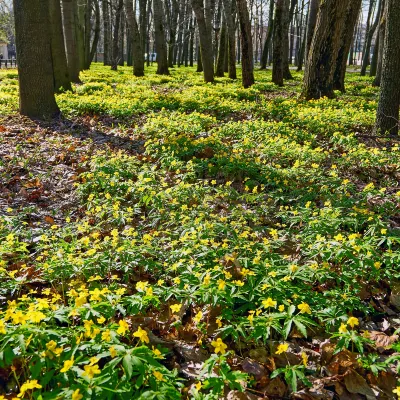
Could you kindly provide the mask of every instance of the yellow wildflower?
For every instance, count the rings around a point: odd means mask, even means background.
[[[135,337],[139,338],[139,340],[145,343],[149,343],[150,342],[148,336],[147,332],[139,327],[138,326],[138,330],[132,335]]]
[[[215,341],[211,342],[211,345],[215,348],[214,352],[217,354],[219,353],[223,354],[227,353],[226,352],[227,345],[223,343],[222,339],[220,338],[219,338]]]
[[[287,343],[284,343],[279,345],[275,354],[277,354],[278,355],[283,353],[287,351],[289,346]]]

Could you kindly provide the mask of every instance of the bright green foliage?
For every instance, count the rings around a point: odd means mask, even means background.
[[[18,381],[37,380],[41,388],[34,388],[34,399],[42,392],[43,399],[70,398],[75,390],[92,399],[130,398],[179,399],[182,380],[163,364],[164,358],[141,328],[179,339],[187,328],[193,333],[198,346],[213,352],[218,348],[222,354],[207,360],[198,388],[190,388],[193,398],[217,398],[224,385],[241,388],[247,377],[228,367],[224,348],[211,344],[217,334],[237,354],[255,347],[301,336],[308,340],[315,334],[339,337],[339,348],[364,352],[368,341],[358,334],[355,321],[347,331],[346,324],[352,315],[372,316],[377,310],[359,294],[367,287],[373,292],[382,281],[392,282],[400,278],[399,230],[391,228],[400,203],[399,173],[400,155],[398,144],[369,148],[354,135],[373,126],[376,90],[370,88],[368,79],[349,81],[347,95],[334,100],[323,99],[308,103],[280,96],[266,72],[256,73],[257,84],[247,91],[226,79],[219,79],[215,85],[201,83],[200,74],[175,71],[170,78],[150,74],[143,78],[133,78],[127,68],[116,74],[98,66],[82,74],[83,85],[76,87],[76,92],[57,95],[59,106],[67,116],[104,114],[123,118],[125,126],[143,117],[125,136],[145,143],[145,154],[136,155],[108,150],[100,151],[83,164],[88,171],[81,174],[77,188],[84,213],[66,216],[64,225],[32,230],[25,228],[22,216],[11,209],[0,219],[0,295],[5,298],[0,311],[0,367],[23,364]],[[2,113],[17,109],[15,78],[2,73],[0,103]],[[299,380],[308,385],[306,367],[300,363],[273,372],[283,374],[293,390]],[[293,95],[298,92],[300,75],[296,77]],[[60,374],[69,359],[74,365]]]

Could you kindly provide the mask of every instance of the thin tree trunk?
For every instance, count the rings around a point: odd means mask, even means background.
[[[91,57],[91,16],[92,12],[93,2],[92,0],[86,0],[85,5],[81,7],[84,7],[84,69],[88,69],[90,68],[91,60],[90,55]]]
[[[360,73],[361,76],[365,76],[367,67],[369,65],[370,61],[370,49],[373,37],[379,22],[381,11],[382,0],[378,0],[378,7],[375,20],[366,35],[366,39],[365,50],[363,59],[362,63],[362,67]]]
[[[379,101],[377,111],[377,117],[375,131],[379,134],[398,134],[399,130],[400,85],[400,2],[397,0],[388,0],[386,27],[382,68],[381,88]]]
[[[155,42],[157,57],[157,74],[164,75],[169,75],[168,63],[167,46],[165,36],[163,20],[163,15],[164,11],[163,6],[161,0],[153,0],[153,8],[154,26]]]
[[[100,13],[99,0],[94,0],[95,18],[95,27],[94,36],[90,52],[89,60],[89,64],[86,68],[90,68],[90,64],[91,64],[97,51],[98,44],[100,36],[100,26],[101,22]]]
[[[387,11],[388,5],[387,0],[386,0],[383,8],[382,9],[383,12],[382,17],[380,21],[378,35],[379,33],[379,40],[380,44],[379,48],[377,66],[377,70],[375,78],[373,82],[373,86],[380,86],[382,71],[382,66],[383,54],[385,37],[386,25]]]
[[[211,29],[210,11],[204,5],[203,0],[192,0],[192,4],[193,10],[195,14],[198,26],[200,46],[201,58],[203,68],[204,82],[213,82],[214,80],[213,52]]]
[[[123,0],[118,0],[117,9],[116,8],[115,19],[113,37],[113,43],[112,62],[111,69],[116,71],[117,69],[118,64],[119,60],[119,39],[120,29],[121,15],[123,7]]]
[[[127,16],[127,21],[129,28],[131,36],[132,55],[133,59],[133,75],[138,76],[144,76],[144,53],[141,46],[142,43],[138,26],[134,12],[132,0],[125,0],[125,8]]]
[[[219,44],[218,48],[219,48],[217,60],[216,75],[218,77],[223,77],[224,75],[224,65],[226,50],[226,40],[227,34],[226,19],[224,15],[223,14],[222,20],[222,24],[219,37]]]
[[[384,15],[385,4],[385,0],[382,0],[382,4],[380,5],[380,9],[378,25],[379,27],[378,32],[376,36],[373,55],[371,60],[370,71],[370,76],[376,76],[379,56],[380,48],[383,47],[383,42],[384,41],[380,42],[380,24]]]
[[[235,5],[234,1],[230,0],[223,0],[224,10],[227,25],[228,47],[228,75],[230,79],[237,79],[236,68],[236,52],[235,45],[236,47],[235,40]]]
[[[64,37],[62,23],[61,5],[60,0],[49,0],[49,10],[51,34],[51,51],[53,68],[54,84],[55,92],[60,92],[63,90],[72,90],[69,74],[66,54],[65,50]]]
[[[237,0],[237,6],[239,19],[240,29],[241,47],[242,57],[242,83],[244,88],[248,88],[254,84],[253,61],[253,46],[251,32],[251,27],[249,15],[246,0]]]
[[[274,7],[274,0],[270,0],[269,14],[267,35],[265,40],[261,58],[260,65],[260,69],[266,69],[268,60],[268,52],[272,41],[273,33],[274,17],[273,19]]]
[[[103,59],[104,65],[109,65],[111,64],[110,59],[111,61],[110,48],[111,43],[110,38],[111,36],[110,31],[111,33],[110,11],[108,1],[109,0],[102,0],[103,27],[103,33],[104,35],[103,42],[104,40]],[[63,2],[65,1],[67,0],[63,0]]]
[[[345,93],[345,77],[348,57],[352,39],[354,35],[354,32],[362,4],[362,0],[352,0],[349,4],[346,13],[343,28],[341,33],[340,46],[336,62],[336,65],[334,75],[334,89],[339,90]]]
[[[285,53],[284,46],[285,41],[284,36],[287,35],[287,31],[285,29],[286,25],[285,21],[287,18],[287,14],[289,10],[289,0],[277,0],[276,4],[275,13],[274,25],[273,46],[273,61],[272,80],[276,85],[283,86],[284,72],[284,61]]]
[[[351,0],[324,0],[320,6],[314,34],[305,71],[302,95],[307,100],[314,99],[318,99],[325,96],[329,98],[334,98],[334,75],[341,39],[341,35],[348,5]]]
[[[49,4],[47,0],[13,0],[16,32],[16,45],[18,64],[19,90],[20,102],[20,113],[29,117],[36,118],[46,118],[54,116],[59,113],[59,109],[56,103],[54,95],[54,86],[51,47]]]
[[[72,82],[78,83],[80,82],[79,75],[80,70],[79,66],[79,62],[77,45],[75,28],[76,26],[75,20],[75,16],[76,0],[62,0],[63,8],[63,21],[65,38],[67,58],[68,64],[69,76]]]

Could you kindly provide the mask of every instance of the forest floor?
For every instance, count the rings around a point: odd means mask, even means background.
[[[400,344],[397,337],[400,330],[400,140],[376,137],[372,133],[378,93],[369,79],[349,74],[346,94],[338,94],[337,98],[306,102],[298,99],[302,75],[298,74],[281,89],[272,84],[270,71],[256,71],[256,85],[246,90],[227,78],[219,78],[214,85],[202,83],[202,76],[191,69],[173,69],[171,76],[157,76],[151,67],[144,78],[134,78],[129,67],[116,72],[95,64],[91,71],[82,72],[82,84],[56,98],[64,116],[52,122],[36,122],[17,115],[18,88],[16,71],[0,71],[0,310],[0,399],[28,398],[33,399],[307,399],[396,399],[399,393]]]

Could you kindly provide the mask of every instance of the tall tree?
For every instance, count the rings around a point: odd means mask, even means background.
[[[305,57],[307,61],[311,45],[314,34],[316,24],[318,13],[320,2],[320,0],[310,0],[307,27],[307,33],[306,44]]]
[[[108,0],[102,0],[102,6],[103,28],[103,45],[104,43],[103,55],[104,65],[111,65],[111,28],[110,9]]]
[[[253,47],[251,31],[251,25],[246,0],[237,0],[237,5],[239,20],[240,29],[242,69],[242,83],[245,88],[247,88],[254,84],[253,61]]]
[[[276,2],[274,23],[273,46],[273,61],[272,80],[276,85],[283,86],[284,72],[284,63],[285,51],[284,46],[285,40],[284,36],[287,35],[286,26],[286,20],[288,19],[289,7],[289,0],[277,0]]]
[[[48,0],[13,0],[16,32],[16,44],[18,63],[18,69],[20,97],[20,113],[33,118],[47,118],[59,113],[59,109],[56,103],[54,95],[54,86],[51,47],[51,39],[49,7]]]
[[[134,12],[133,4],[132,0],[125,0],[125,8],[127,16],[127,21],[129,29],[131,36],[132,58],[133,64],[133,74],[136,76],[144,76],[144,53],[142,47],[142,42],[140,34],[139,29]]]
[[[226,45],[227,33],[226,20],[225,15],[223,15],[222,20],[222,24],[220,32],[219,39],[218,53],[216,71],[215,75],[218,77],[223,77],[224,75],[224,64],[226,53]]]
[[[161,0],[153,0],[153,8],[154,26],[155,44],[157,56],[157,74],[165,75],[169,75],[168,62],[167,48],[165,34],[163,19],[163,5]]]
[[[228,46],[227,52],[228,64],[228,75],[230,79],[236,79],[237,76],[236,71],[236,59],[235,24],[235,1],[231,0],[223,0],[224,12],[227,26]]]
[[[274,12],[274,4],[275,4],[274,0],[270,0],[269,10],[268,25],[267,35],[264,43],[260,64],[260,69],[266,69],[267,64],[268,60],[268,54],[273,35],[273,26],[274,18],[273,19]]]
[[[383,134],[387,133],[392,134],[398,134],[399,130],[400,85],[400,2],[397,0],[387,0],[387,15],[382,66],[381,88],[379,101],[377,111],[377,116],[375,128],[376,132]]]
[[[80,70],[78,50],[77,46],[76,21],[76,11],[77,5],[76,0],[62,0],[63,10],[63,20],[65,39],[66,48],[68,64],[69,74],[71,81],[78,83],[80,82],[79,75]]]
[[[320,5],[314,34],[311,45],[305,70],[302,96],[306,99],[318,99],[325,96],[330,98],[334,98],[334,73],[340,45],[341,34],[343,27],[347,6],[351,0],[323,0]]]
[[[121,15],[123,7],[123,0],[118,0],[116,5],[115,16],[114,26],[113,37],[112,58],[111,63],[111,69],[113,70],[117,70],[118,63],[119,61],[119,41],[120,29]]]
[[[370,50],[372,42],[373,37],[379,22],[380,18],[382,2],[381,0],[376,0],[378,1],[378,5],[375,19],[373,23],[366,34],[366,40],[361,69],[360,74],[361,76],[365,76],[367,67],[369,65],[370,61]]]
[[[199,35],[201,58],[203,69],[204,78],[205,82],[213,82],[214,80],[213,49],[212,40],[212,34],[211,15],[210,11],[211,5],[209,0],[196,0],[191,0],[193,10],[197,20]],[[209,4],[203,4],[205,1]]]
[[[373,86],[380,86],[381,79],[382,65],[384,45],[385,38],[386,22],[388,4],[386,0],[383,7],[382,8],[382,14],[381,19],[379,25],[379,29],[378,33],[379,37],[379,44],[380,42],[378,53],[377,65],[377,69],[375,78],[373,82]]]
[[[349,2],[346,13],[340,40],[340,45],[335,67],[334,78],[334,89],[339,90],[343,92],[345,91],[345,78],[347,62],[351,43],[353,39],[354,33],[355,28],[362,4],[362,0],[354,0]]]
[[[69,76],[68,66],[65,48],[62,22],[61,5],[60,0],[49,0],[50,25],[51,31],[51,49],[54,80],[54,86],[55,92],[60,92],[61,88],[65,90],[72,90],[71,83]]]

